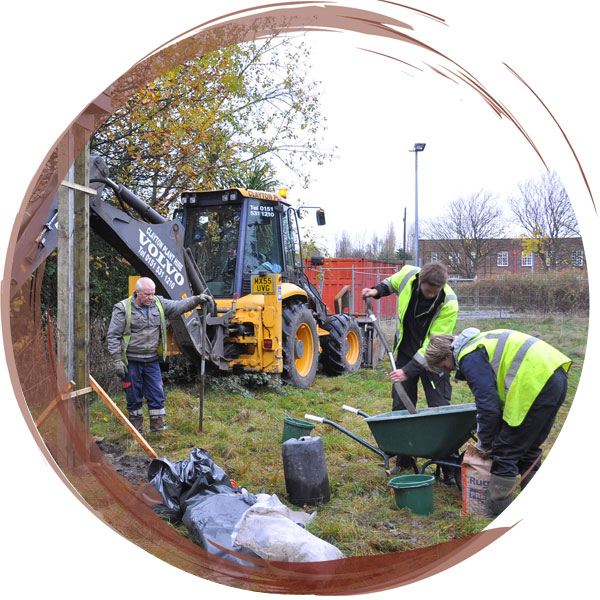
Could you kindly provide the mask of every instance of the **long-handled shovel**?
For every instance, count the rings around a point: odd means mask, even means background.
[[[199,390],[199,419],[198,423],[199,427],[199,432],[203,434],[203,420],[204,408],[205,386],[205,364],[206,342],[206,331],[207,309],[203,305],[201,315],[202,327],[201,368]]]
[[[371,303],[372,305],[372,299],[368,296],[365,300],[367,317],[372,323],[377,333],[381,340],[388,355],[391,364],[392,370],[396,370],[396,366],[392,351],[381,329],[376,317],[373,313]],[[394,382],[394,388],[408,412],[412,414],[416,414],[417,410],[404,389],[401,382]]]

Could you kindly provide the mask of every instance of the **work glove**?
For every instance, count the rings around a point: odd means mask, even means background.
[[[207,303],[211,303],[212,305],[213,299],[209,294],[205,294],[203,293],[194,297],[194,298],[196,302],[196,306]]]
[[[127,374],[127,367],[121,358],[113,359],[113,371],[120,379],[124,379]]]

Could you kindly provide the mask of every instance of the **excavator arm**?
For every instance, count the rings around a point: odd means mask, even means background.
[[[206,318],[209,335],[202,339],[203,329],[199,310],[193,310],[169,322],[180,350],[192,363],[198,363],[203,359],[213,362],[221,369],[229,369],[229,363],[223,359],[223,341],[229,334],[231,313],[218,314],[214,300],[191,256],[184,246],[184,226],[178,219],[168,220],[149,206],[124,186],[115,183],[108,178],[108,170],[102,158],[94,155],[90,159],[90,187],[96,190],[96,195],[90,197],[90,227],[132,265],[141,276],[149,277],[156,283],[157,293],[166,298],[175,300],[203,293],[211,298],[209,313]],[[38,246],[33,264],[33,270],[37,269],[45,258],[53,252],[57,244],[57,224],[58,203],[56,197],[44,226],[37,239]],[[113,191],[121,207],[102,200],[105,186]],[[136,213],[130,212],[131,207]]]

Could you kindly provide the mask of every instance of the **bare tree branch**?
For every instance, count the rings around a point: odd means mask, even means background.
[[[486,258],[496,252],[490,240],[504,236],[505,229],[502,210],[498,207],[492,193],[482,190],[475,194],[450,202],[444,216],[426,221],[423,228],[424,237],[436,241],[440,252],[445,256],[445,261],[464,278],[474,278],[478,270],[479,266],[483,264]]]
[[[580,235],[577,220],[567,193],[556,172],[549,172],[544,174],[540,180],[531,180],[519,185],[519,195],[510,199],[510,205],[517,222],[524,229],[523,240],[524,251],[532,252],[540,257],[546,271],[568,263],[570,255],[565,243],[565,238],[576,237]]]

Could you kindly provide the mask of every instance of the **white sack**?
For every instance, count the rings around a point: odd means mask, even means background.
[[[291,510],[280,502],[276,495],[269,496],[264,494],[257,496],[259,500],[246,511],[236,526],[232,535],[232,546],[237,547],[243,547],[252,551],[263,559],[275,561],[290,562],[314,562],[332,560],[344,558],[343,554],[334,546],[313,535],[304,528],[316,513],[310,515],[302,511]]]

